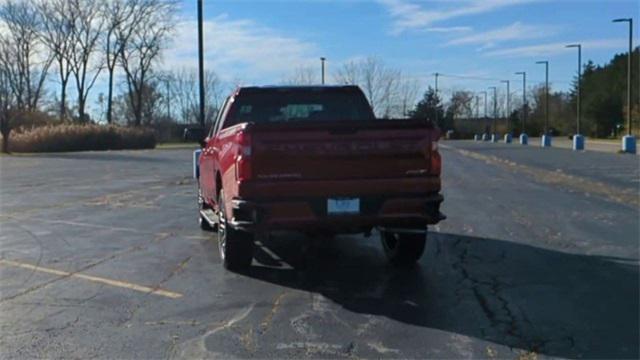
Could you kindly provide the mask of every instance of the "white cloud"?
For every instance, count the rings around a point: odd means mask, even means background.
[[[542,25],[527,25],[519,22],[516,22],[507,26],[483,32],[479,32],[474,34],[456,38],[449,41],[446,45],[481,45],[483,49],[491,48],[500,43],[514,40],[537,39],[552,35],[558,32],[558,28],[554,26]]]
[[[576,43],[575,41],[567,41],[565,42],[558,42],[525,46],[501,49],[486,52],[485,55],[491,57],[498,57],[517,58],[521,57],[546,56],[557,55],[569,51],[575,51],[575,49],[567,49],[565,45]],[[597,50],[618,49],[623,52],[627,43],[624,39],[600,39],[598,40],[591,40],[576,42],[582,44],[583,49]]]
[[[447,33],[456,33],[472,31],[473,29],[472,27],[466,26],[455,26],[451,27],[429,27],[422,30],[426,32]]]
[[[289,73],[299,66],[317,62],[317,56],[318,52],[315,45],[258,24],[252,20],[231,20],[226,14],[204,21],[204,32],[205,66],[215,71],[226,80],[239,79],[251,82],[262,82],[267,81],[278,82],[281,77]],[[197,22],[192,20],[183,20],[176,25],[174,38],[171,44],[164,53],[163,66],[170,68],[185,66],[190,67],[197,67]]]
[[[433,5],[438,4],[439,9],[426,9],[422,6],[407,0],[378,0],[378,2],[385,6],[391,16],[394,20],[394,33],[398,34],[404,31],[411,30],[419,30],[427,28],[436,23],[460,17],[485,13],[495,11],[505,7],[513,6],[540,0],[461,0],[444,2],[432,2],[428,3],[430,7],[436,7]],[[443,3],[448,6],[442,8]]]

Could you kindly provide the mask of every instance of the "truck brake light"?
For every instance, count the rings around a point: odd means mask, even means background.
[[[250,134],[243,132],[239,132],[236,139],[237,140],[238,148],[236,156],[236,177],[238,181],[242,181],[251,179],[252,175],[251,158],[252,153],[251,142],[251,138]]]
[[[438,150],[438,142],[436,141],[432,141],[431,143],[430,162],[430,173],[433,175],[440,175],[441,171],[441,157]]]

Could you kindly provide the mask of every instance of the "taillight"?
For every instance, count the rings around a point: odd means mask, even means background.
[[[430,173],[433,175],[440,175],[441,171],[441,166],[442,164],[441,157],[438,150],[438,141],[436,140],[432,140],[431,142],[430,161],[431,159],[430,169]]]
[[[236,135],[236,142],[238,145],[236,156],[236,177],[238,181],[242,181],[251,179],[252,175],[251,160],[252,151],[251,144],[251,136],[247,133],[241,132]]]

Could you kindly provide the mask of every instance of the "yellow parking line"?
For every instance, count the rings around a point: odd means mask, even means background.
[[[145,293],[148,293],[156,295],[163,296],[174,299],[181,298],[182,294],[166,290],[154,288],[122,281],[77,273],[73,273],[37,266],[31,264],[8,260],[0,260],[0,264],[17,267],[65,277],[73,277],[116,287],[124,288]]]

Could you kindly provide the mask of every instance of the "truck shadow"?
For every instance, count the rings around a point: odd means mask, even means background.
[[[264,241],[263,245],[281,260],[275,260],[261,247],[256,248],[256,259],[264,264],[248,268],[245,275],[264,281],[296,289],[319,293],[351,312],[381,316],[403,323],[465,335],[511,347],[553,356],[576,358],[639,358],[639,271],[637,259],[627,259],[571,254],[508,241],[441,233],[430,233],[429,244],[421,262],[413,268],[399,269],[388,266],[376,239],[344,238],[314,240],[291,234],[276,236]]]

